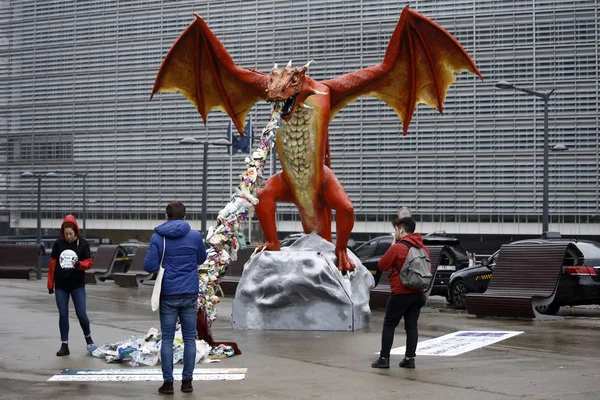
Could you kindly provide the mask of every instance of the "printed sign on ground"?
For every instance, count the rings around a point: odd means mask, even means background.
[[[443,336],[418,343],[416,354],[419,355],[444,356],[454,356],[483,347],[487,346],[523,333],[522,331],[459,331]],[[405,346],[390,350],[392,355],[404,355],[405,351]]]
[[[161,369],[153,368],[136,368],[134,369],[114,369],[92,370],[63,370],[60,375],[55,375],[47,380],[50,381],[163,381]],[[198,369],[194,370],[193,381],[206,380],[244,380],[247,368],[208,368]],[[182,368],[173,370],[174,381],[181,381]]]

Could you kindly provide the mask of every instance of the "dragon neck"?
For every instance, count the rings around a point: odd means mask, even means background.
[[[313,109],[297,108],[290,120],[284,123],[277,133],[277,148],[283,172],[295,195],[298,206],[303,208],[307,214],[312,214],[313,205],[316,198],[315,177],[321,166],[317,159],[317,134],[315,124],[315,113]]]

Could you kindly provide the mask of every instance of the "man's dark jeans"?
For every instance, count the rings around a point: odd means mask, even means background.
[[[162,336],[161,355],[161,364],[164,382],[173,382],[173,344],[177,319],[179,318],[181,324],[181,328],[184,344],[183,370],[182,377],[183,380],[192,380],[196,357],[196,344],[195,340],[196,332],[196,326],[197,296],[171,296],[160,298],[160,320]]]
[[[69,298],[72,298],[78,320],[85,336],[90,336],[90,323],[86,311],[86,291],[84,287],[69,291],[57,288],[55,290],[55,298],[58,310],[59,310],[59,330],[60,328],[61,341],[66,342],[69,340]]]
[[[415,357],[418,340],[418,320],[420,312],[426,301],[426,297],[424,293],[420,292],[419,293],[403,294],[391,294],[388,300],[383,327],[381,344],[380,357],[389,358],[391,349],[393,344],[394,332],[400,321],[404,316],[404,324],[407,337],[405,357]]]

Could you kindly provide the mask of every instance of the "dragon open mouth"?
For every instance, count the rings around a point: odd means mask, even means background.
[[[285,102],[281,102],[283,103],[281,107],[281,113],[282,117],[286,117],[292,114],[294,108],[297,95],[296,95],[289,97]]]
[[[276,100],[270,101],[272,104],[272,110],[278,112],[282,118],[289,117],[291,116],[294,110],[297,95],[295,95],[290,97],[286,100]]]

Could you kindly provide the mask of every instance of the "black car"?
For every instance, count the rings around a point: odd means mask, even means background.
[[[124,248],[126,252],[126,256],[132,258],[134,257],[136,253],[138,248],[142,246],[148,246],[148,243],[144,243],[134,239],[130,239],[128,240],[120,243],[120,246]]]
[[[297,241],[300,237],[304,236],[304,233],[295,233],[287,236],[283,239],[280,242],[280,247],[287,247],[291,245]],[[348,249],[353,250],[356,248],[356,243],[351,237],[348,242],[347,247]],[[332,236],[333,245],[334,244],[336,243],[336,236],[335,232]]]
[[[121,256],[117,257],[116,262],[121,262],[123,265],[122,269],[126,273],[129,269],[137,251],[141,246],[148,246],[148,243],[144,243],[134,239],[130,239],[119,244],[125,251],[127,253]]]
[[[423,236],[423,242],[426,246],[445,245],[448,247],[451,254],[442,254],[434,279],[431,295],[447,296],[447,284],[450,277],[455,271],[469,267],[473,262],[470,254],[461,246],[458,238],[450,237],[441,232],[437,232]],[[390,234],[375,238],[365,243],[356,249],[355,253],[367,269],[369,269],[374,276],[376,284],[378,283],[382,273],[377,266],[378,261],[389,248],[394,240],[393,235]]]
[[[554,300],[550,305],[538,307],[538,311],[547,314],[556,314],[561,306],[570,305],[600,304],[600,243],[585,240],[551,239],[528,239],[509,243],[514,244],[530,243],[539,244],[560,241],[566,241],[572,244],[578,251],[568,248],[568,252],[559,281],[557,292]],[[484,293],[494,272],[499,251],[498,251],[478,265],[457,272],[452,275],[447,287],[448,295],[451,304],[457,308],[466,308],[465,297],[467,293]]]

